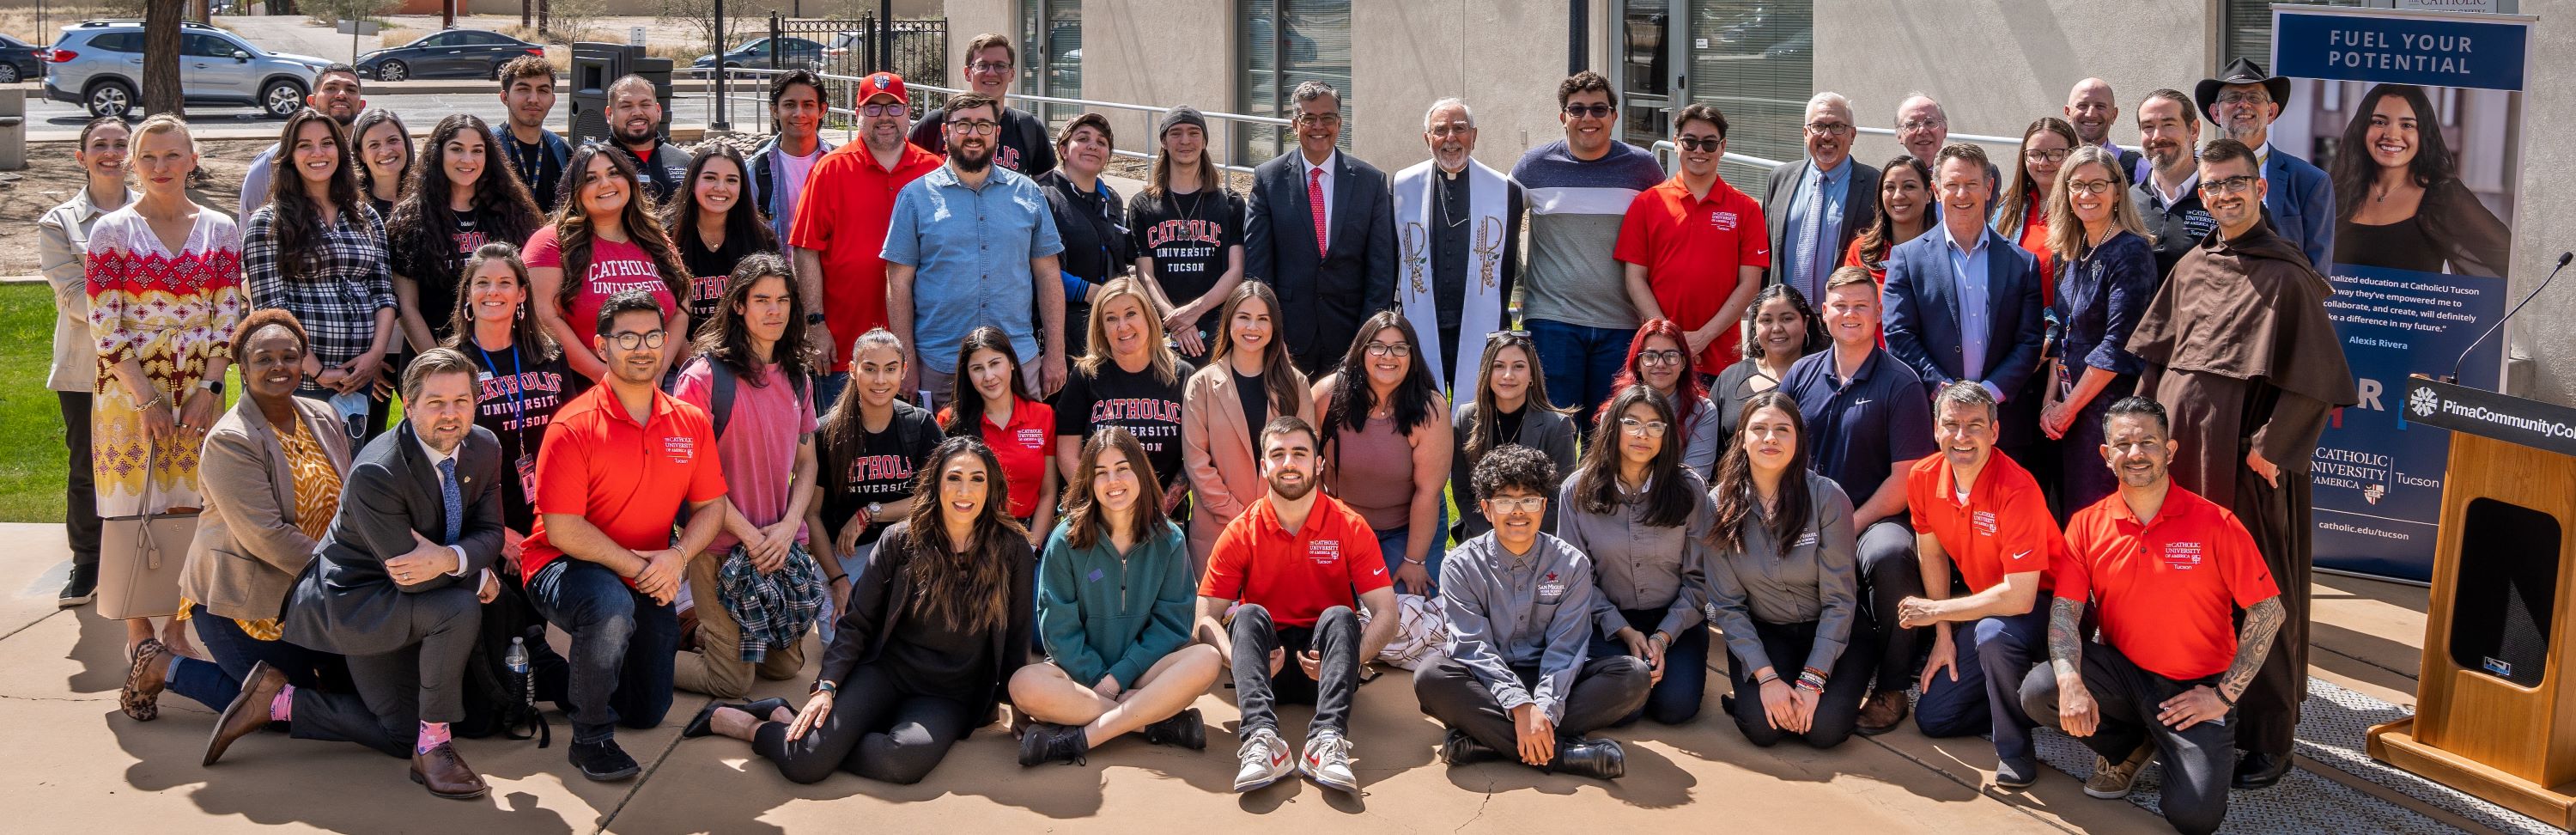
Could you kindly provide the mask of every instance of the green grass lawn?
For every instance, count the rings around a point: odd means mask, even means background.
[[[64,514],[65,456],[63,429],[57,398],[44,384],[51,365],[52,325],[56,310],[48,285],[37,283],[0,284],[0,347],[0,401],[0,522],[59,522]]]

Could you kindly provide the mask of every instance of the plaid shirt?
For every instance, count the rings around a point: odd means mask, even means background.
[[[739,626],[739,658],[745,663],[761,663],[770,647],[793,646],[816,621],[829,592],[820,568],[801,543],[792,543],[782,569],[763,575],[754,567],[745,546],[737,543],[724,558],[718,569],[718,589],[721,605]]]
[[[296,279],[288,278],[275,231],[276,207],[264,206],[252,213],[244,231],[242,264],[253,309],[283,308],[296,316],[308,333],[313,355],[327,368],[346,364],[371,348],[377,335],[376,311],[397,307],[390,281],[386,240],[382,222],[371,205],[360,204],[338,213],[334,222],[321,227],[321,236],[310,245],[318,247],[314,272]]]

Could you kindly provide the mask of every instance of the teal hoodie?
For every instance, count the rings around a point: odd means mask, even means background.
[[[1128,688],[1155,663],[1186,644],[1194,613],[1196,584],[1189,575],[1190,563],[1182,530],[1166,521],[1160,531],[1140,538],[1123,560],[1103,535],[1089,549],[1076,549],[1067,542],[1063,523],[1049,535],[1039,567],[1037,601],[1039,629],[1050,660],[1077,682],[1090,687],[1105,675],[1114,677],[1122,689]]]

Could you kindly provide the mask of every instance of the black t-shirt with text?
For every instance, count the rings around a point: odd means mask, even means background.
[[[1119,426],[1129,431],[1144,448],[1160,484],[1168,490],[1182,471],[1181,402],[1186,379],[1196,370],[1189,362],[1174,356],[1175,374],[1169,384],[1157,379],[1150,365],[1143,371],[1129,374],[1112,359],[1101,363],[1097,374],[1086,374],[1078,367],[1073,369],[1054,403],[1057,435],[1084,438],[1103,426]]]
[[[474,251],[490,240],[486,227],[491,225],[488,213],[477,210],[457,211],[448,209],[454,229],[445,244],[422,248],[434,249],[435,253],[397,245],[390,254],[390,270],[414,282],[417,310],[436,338],[442,341],[451,336],[451,325],[465,281],[462,268]],[[423,346],[413,346],[413,352],[423,350]]]
[[[817,535],[837,536],[842,527],[871,503],[895,503],[912,495],[917,468],[933,453],[943,436],[929,412],[900,401],[894,402],[895,415],[881,432],[866,432],[863,421],[856,439],[819,438],[818,451],[822,504],[820,514],[827,530]],[[870,526],[858,539],[859,544],[875,543],[891,519]]]
[[[731,273],[742,258],[759,251],[757,240],[738,235],[729,236],[723,245],[712,250],[705,248],[697,232],[693,230],[673,230],[673,243],[679,248],[682,263],[692,277],[688,296],[681,301],[691,318],[693,334],[703,334],[717,318],[716,313]]]
[[[1152,275],[1173,305],[1187,305],[1210,290],[1229,268],[1229,248],[1243,244],[1244,203],[1229,191],[1204,189],[1188,194],[1164,193],[1159,198],[1143,191],[1130,200],[1128,214],[1132,250],[1137,257],[1152,258]],[[1197,322],[1204,338],[1214,339],[1221,334],[1218,309],[1211,309]]]
[[[561,354],[543,362],[518,346],[497,350],[485,350],[469,338],[459,348],[479,365],[476,424],[496,434],[503,454],[506,489],[504,493],[505,526],[523,534],[530,532],[535,518],[528,488],[534,477],[534,465],[552,417],[564,404],[587,389],[592,381],[571,371]]]

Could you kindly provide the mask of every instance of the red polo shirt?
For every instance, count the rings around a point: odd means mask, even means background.
[[[2176,485],[2171,486],[2154,519],[2141,522],[2118,493],[2074,514],[2066,534],[2073,555],[2059,567],[2058,595],[2092,600],[2106,641],[2144,669],[2175,680],[2187,681],[2221,673],[2233,663],[2237,641],[2233,612],[2280,594],[2251,536],[2234,513]]]
[[[1051,466],[1057,448],[1053,409],[1047,404],[1018,399],[1007,424],[996,424],[988,413],[982,420],[981,439],[994,452],[1004,474],[1009,494],[1011,516],[1029,519],[1037,506],[1044,467]],[[942,408],[935,418],[944,427],[952,421],[953,408]],[[1144,462],[1137,462],[1141,474]]]
[[[1269,496],[1265,494],[1223,529],[1212,549],[1199,594],[1203,596],[1261,604],[1268,609],[1275,625],[1312,628],[1326,609],[1335,606],[1355,606],[1359,595],[1392,585],[1375,533],[1361,516],[1338,499],[1319,492],[1303,526],[1293,533],[1283,528]]]
[[[2048,568],[2067,551],[2064,539],[2047,508],[2041,489],[2027,471],[1999,450],[1991,452],[1963,504],[1958,500],[1953,472],[1946,459],[1937,452],[1914,463],[1907,478],[1907,495],[1912,524],[1917,532],[1933,534],[1972,593],[1981,592],[2002,582],[2008,574],[2042,571],[2040,591],[2051,589]]]
[[[870,329],[888,326],[885,297],[885,263],[881,254],[897,194],[903,186],[942,165],[944,158],[907,143],[894,169],[882,167],[864,142],[852,141],[823,156],[811,169],[785,243],[819,252],[823,273],[823,313],[835,345],[830,368],[834,374],[848,370],[851,346],[857,337]]]
[[[648,421],[639,425],[616,397],[613,386],[600,384],[565,404],[550,423],[538,460],[538,492],[533,505],[538,517],[523,547],[520,563],[524,581],[564,553],[550,543],[544,514],[581,515],[619,545],[633,551],[668,549],[673,544],[672,522],[685,503],[704,502],[725,496],[727,490],[709,418],[702,409],[655,390]]]
[[[1704,199],[1694,198],[1678,175],[1637,195],[1626,210],[1613,253],[1615,260],[1647,267],[1651,290],[1661,311],[1687,331],[1704,327],[1740,282],[1740,267],[1767,268],[1770,264],[1767,230],[1761,208],[1753,199],[1719,179]],[[1716,375],[1739,359],[1737,328],[1725,328],[1695,360],[1700,373]]]

